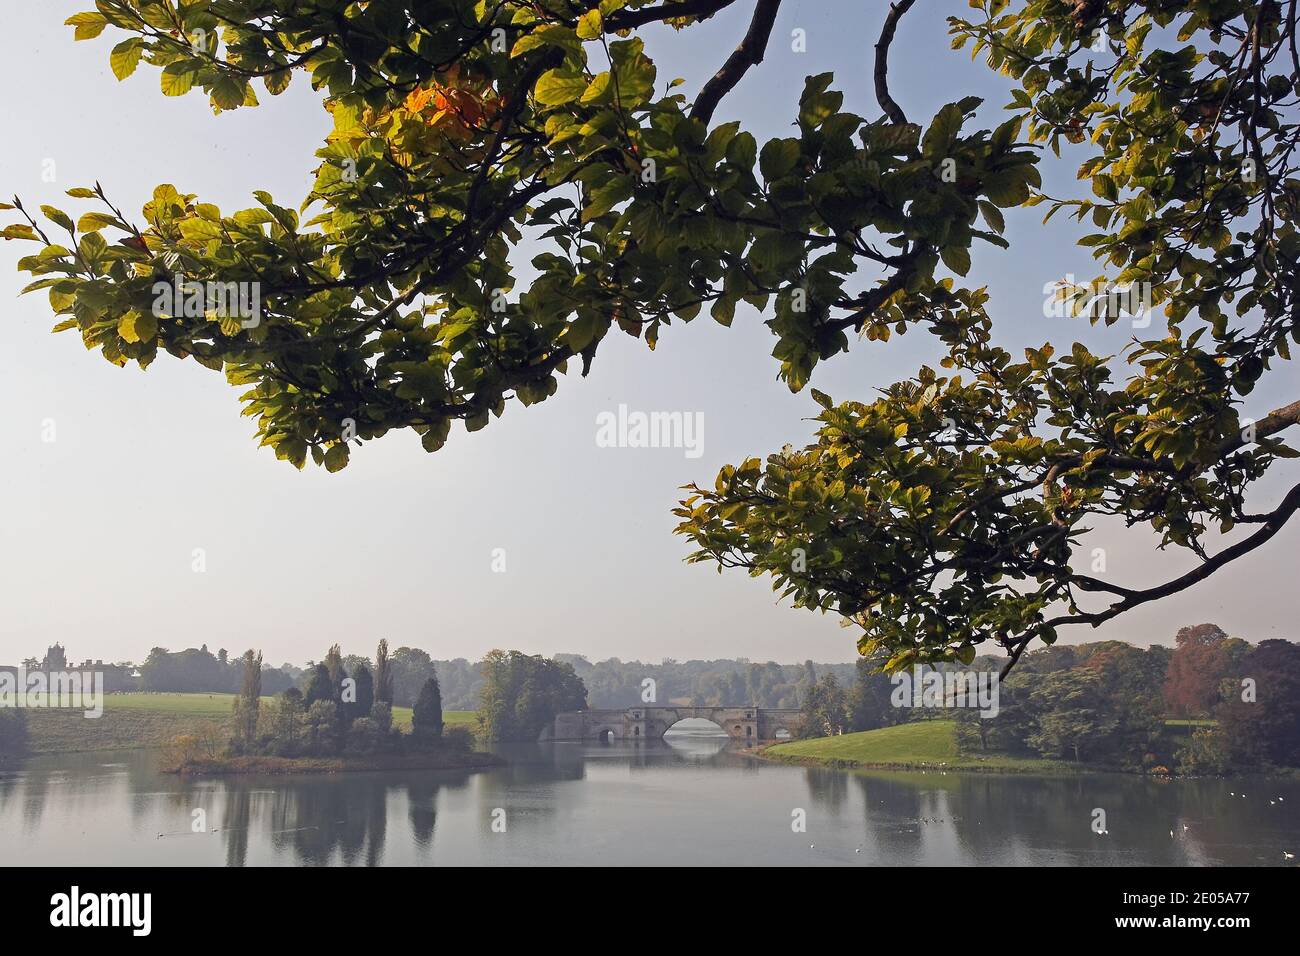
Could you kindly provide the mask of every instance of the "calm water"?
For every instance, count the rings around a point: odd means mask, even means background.
[[[1300,856],[1300,780],[1160,781],[1115,775],[1063,778],[925,773],[853,773],[767,764],[734,752],[724,738],[690,735],[644,745],[520,745],[499,748],[511,766],[480,774],[434,772],[187,780],[157,773],[150,753],[68,755],[30,760],[20,771],[0,772],[0,828],[9,862],[30,865],[336,865],[743,864],[1284,865],[1283,848]],[[1091,832],[1092,811],[1106,810],[1107,836]],[[192,813],[204,809],[209,833],[190,833]],[[806,812],[807,833],[791,832],[792,812]],[[506,833],[492,831],[495,809],[505,809]]]

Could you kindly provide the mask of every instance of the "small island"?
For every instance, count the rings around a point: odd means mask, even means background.
[[[185,775],[263,774],[268,775],[427,770],[475,771],[505,764],[501,757],[473,750],[473,735],[468,727],[444,725],[440,689],[435,675],[424,682],[413,709],[409,734],[393,725],[393,674],[386,641],[379,641],[373,673],[363,662],[347,673],[339,645],[331,646],[323,661],[313,666],[304,691],[292,686],[273,698],[261,698],[262,655],[251,650],[242,657],[243,676],[241,689],[234,701],[228,737],[219,726],[208,725],[172,738],[163,749],[160,765],[162,772]]]

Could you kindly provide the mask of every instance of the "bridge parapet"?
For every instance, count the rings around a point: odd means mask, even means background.
[[[541,736],[544,740],[660,739],[675,723],[688,718],[706,719],[718,725],[730,738],[754,742],[777,739],[782,730],[793,737],[798,731],[801,718],[800,711],[793,709],[748,707],[675,706],[647,705],[622,709],[596,709],[563,713],[557,716],[550,729]]]

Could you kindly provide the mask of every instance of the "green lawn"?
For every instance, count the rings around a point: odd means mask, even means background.
[[[955,735],[956,724],[952,721],[928,720],[864,732],[778,744],[763,749],[762,756],[787,762],[842,767],[896,767],[938,769],[1018,771],[1056,771],[1073,768],[1069,764],[1037,758],[1016,757],[996,754],[978,755],[962,755],[958,753]]]
[[[213,718],[222,718],[231,716],[235,695],[230,693],[116,693],[105,696],[105,712],[126,709],[182,714],[197,715]]]
[[[213,724],[223,731],[232,712],[235,695],[218,693],[118,693],[105,696],[103,717],[86,719],[80,711],[32,709],[28,711],[29,749],[33,754],[160,747],[179,734],[193,734]],[[447,726],[467,725],[472,728],[477,725],[474,711],[446,711],[443,718]],[[398,707],[394,709],[394,725],[407,731],[411,726],[412,708]]]

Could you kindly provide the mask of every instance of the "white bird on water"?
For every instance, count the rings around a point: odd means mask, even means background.
[[[1289,860],[1295,858],[1295,854],[1288,852],[1284,850],[1283,853],[1284,858]]]

